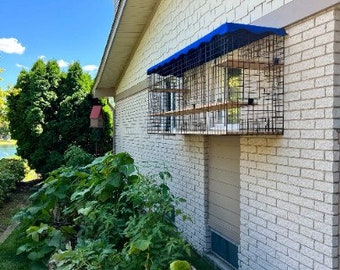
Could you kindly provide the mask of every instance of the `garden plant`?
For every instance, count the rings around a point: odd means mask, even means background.
[[[52,172],[48,178],[42,183],[40,189],[30,197],[32,205],[15,215],[21,222],[26,241],[18,250],[18,253],[26,253],[31,261],[34,269],[67,269],[71,270],[84,269],[91,270],[110,269],[114,270],[127,269],[135,270],[142,269],[169,269],[171,262],[188,258],[191,251],[190,246],[183,240],[174,223],[175,216],[187,218],[177,207],[183,200],[172,195],[167,184],[172,177],[167,171],[163,171],[156,175],[142,175],[130,155],[126,153],[121,153],[114,155],[109,153],[104,156],[97,158],[90,164],[82,167],[73,166],[60,168]]]

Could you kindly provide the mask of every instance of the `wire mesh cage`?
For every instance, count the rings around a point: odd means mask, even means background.
[[[284,83],[284,37],[276,34],[266,35],[256,40],[246,31],[242,31],[236,36],[216,36],[211,42],[202,45],[198,48],[189,52],[179,61],[173,61],[162,69],[149,75],[149,108],[148,133],[229,135],[244,134],[283,134],[284,128],[284,107],[283,103]]]

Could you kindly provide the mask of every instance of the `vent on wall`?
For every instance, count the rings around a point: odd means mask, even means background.
[[[238,268],[238,247],[224,238],[218,234],[212,231],[211,234],[211,238],[212,244],[211,249],[213,254],[217,255],[219,257],[223,260],[229,263],[236,268]]]
[[[284,39],[285,31],[281,29],[227,23],[177,53],[151,68],[147,72],[149,76],[149,111],[148,132],[153,133],[230,135],[241,134],[283,134],[284,126],[283,102],[284,84],[283,76],[284,60]]]

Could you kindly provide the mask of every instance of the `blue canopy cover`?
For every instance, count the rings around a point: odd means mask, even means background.
[[[147,74],[158,74],[162,76],[174,75],[175,76],[182,76],[184,72],[218,57],[236,49],[273,34],[276,35],[282,36],[286,35],[285,29],[279,28],[265,27],[252,25],[233,23],[225,23],[219,27],[191,44],[147,70]]]

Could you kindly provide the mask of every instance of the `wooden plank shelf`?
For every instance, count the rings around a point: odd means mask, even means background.
[[[277,63],[264,62],[252,61],[244,61],[236,59],[228,59],[220,63],[215,64],[220,67],[235,68],[247,69],[256,70],[263,70],[274,69],[283,68],[283,64]]]
[[[257,105],[252,101],[254,100],[250,100],[246,101],[238,102],[233,102],[229,101],[217,103],[198,106],[194,106],[190,108],[186,108],[179,110],[175,110],[156,113],[152,113],[151,116],[177,116],[182,115],[197,114],[197,113],[213,111],[226,110],[230,109],[243,107],[253,105]]]
[[[150,92],[156,92],[163,93],[161,92],[168,93],[174,93],[185,92],[189,92],[189,89],[180,88],[182,89],[174,88],[152,88],[151,87]]]

